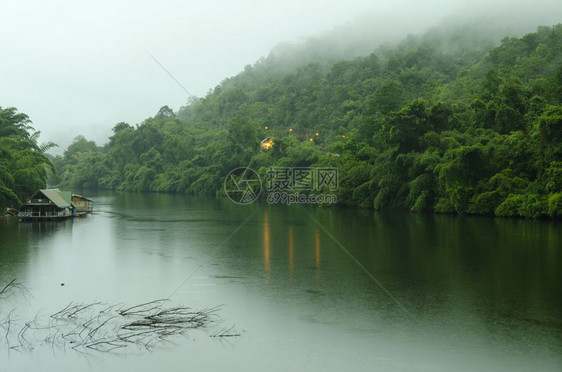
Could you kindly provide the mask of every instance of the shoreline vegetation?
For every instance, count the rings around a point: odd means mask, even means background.
[[[381,47],[369,55],[346,60],[321,59],[286,68],[281,57],[273,55],[245,68],[240,74],[225,80],[204,98],[193,100],[176,112],[165,106],[154,116],[134,126],[122,122],[115,125],[108,143],[101,147],[79,135],[63,154],[46,160],[45,150],[37,146],[37,135],[28,133],[29,118],[11,108],[0,111],[0,206],[9,206],[44,186],[48,176],[50,186],[68,189],[112,190],[220,195],[226,175],[235,168],[248,165],[265,179],[268,167],[330,167],[338,169],[340,182],[336,193],[339,206],[379,209],[397,209],[421,212],[557,219],[562,217],[562,28],[561,24],[550,27],[544,26],[520,38],[506,37],[496,46],[475,30],[459,29],[454,32],[430,32],[420,37],[411,37],[394,47]],[[275,145],[266,150],[260,149],[260,142],[271,137]]]

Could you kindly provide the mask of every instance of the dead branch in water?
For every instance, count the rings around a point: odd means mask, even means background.
[[[145,314],[157,309],[160,309],[167,300],[163,299],[159,299],[161,300],[157,300],[141,304],[126,308],[118,310],[118,313],[123,316],[132,315],[140,315]]]
[[[185,306],[166,306],[170,300],[162,299],[127,307],[120,305],[109,305],[101,302],[85,303],[70,303],[60,310],[52,314],[42,321],[37,318],[17,325],[12,316],[12,312],[0,321],[0,327],[5,333],[5,344],[9,349],[32,350],[35,344],[47,345],[51,347],[70,348],[74,350],[93,350],[107,352],[132,346],[142,349],[149,349],[157,343],[168,341],[174,336],[183,335],[189,330],[205,327],[216,320],[214,316],[220,307],[209,308],[197,311]],[[6,299],[15,289],[26,291],[21,284],[13,280],[0,291],[0,299]],[[210,337],[232,337],[240,335],[233,328],[216,331]]]
[[[101,303],[83,304],[70,304],[60,311],[50,316],[54,322],[51,327],[58,330],[57,334],[61,334],[61,338],[74,349],[81,348],[91,349],[99,351],[110,351],[130,346],[132,345],[147,349],[157,341],[177,335],[184,334],[187,330],[202,327],[213,322],[212,315],[218,308],[205,309],[200,311],[194,311],[185,306],[165,307],[166,300],[157,300],[126,308],[122,307],[115,311],[116,305],[110,306]]]
[[[223,328],[211,334],[210,333],[210,337],[215,338],[220,338],[237,337],[241,336],[240,332],[236,330],[234,325],[229,328]]]
[[[8,298],[12,296],[16,293],[18,292],[21,294],[27,295],[30,293],[29,292],[22,283],[17,282],[16,279],[13,279],[0,290],[0,300],[3,300]]]

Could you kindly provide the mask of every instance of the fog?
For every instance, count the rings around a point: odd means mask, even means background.
[[[411,34],[419,34],[432,27],[451,27],[460,23],[482,22],[499,34],[516,35],[532,31],[539,25],[551,25],[562,21],[562,2],[558,0],[524,1],[497,1],[490,5],[487,1],[385,0],[295,0],[275,1],[243,0],[239,1],[217,0],[199,2],[175,0],[145,1],[120,0],[74,1],[69,0],[8,2],[1,0],[0,41],[2,45],[0,63],[0,107],[14,106],[31,117],[34,128],[41,131],[41,142],[52,141],[61,146],[53,152],[60,153],[79,133],[103,145],[116,123],[123,121],[135,124],[156,113],[161,106],[167,105],[176,110],[187,102],[189,97],[146,52],[152,54],[193,96],[203,96],[223,80],[240,72],[244,67],[271,53],[279,53],[290,46],[306,45],[309,39],[320,40],[330,49],[344,57],[367,53],[382,43],[392,44]]]

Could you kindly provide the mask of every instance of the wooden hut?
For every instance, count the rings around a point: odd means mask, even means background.
[[[76,194],[72,194],[72,196],[71,200],[76,210],[76,214],[81,215],[87,213],[91,213],[93,210],[93,205],[94,201],[88,198]]]
[[[41,189],[34,194],[28,201],[21,206],[19,216],[24,220],[58,219],[72,217],[73,208],[71,198],[71,192],[63,191],[56,189]]]

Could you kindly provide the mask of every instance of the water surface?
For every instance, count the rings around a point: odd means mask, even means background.
[[[33,351],[7,350],[4,345],[0,352],[8,371],[106,371],[201,370],[406,371],[557,371],[562,370],[562,224],[555,222],[405,214],[336,209],[271,206],[260,204],[238,206],[226,200],[162,194],[106,193],[91,196],[96,200],[96,213],[85,218],[53,223],[22,223],[10,218],[0,219],[0,284],[16,278],[28,288],[30,296],[5,300],[0,306],[0,319],[14,308],[22,321],[35,314],[49,315],[72,302],[94,302],[134,304],[169,297],[172,303],[200,309],[223,304],[219,314],[222,323],[191,332],[149,352],[133,347],[115,354],[90,352],[85,354],[65,348],[51,348],[38,340]],[[234,326],[242,336],[221,340],[207,336],[218,329]]]

